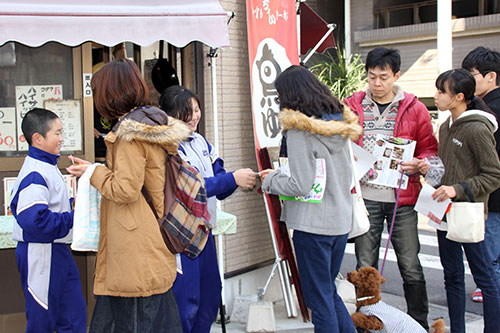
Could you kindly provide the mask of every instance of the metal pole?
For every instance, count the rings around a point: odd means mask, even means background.
[[[277,266],[280,278],[280,282],[285,305],[288,317],[292,317],[292,311],[290,305],[291,295],[287,293],[286,283],[285,282],[285,277],[288,281],[288,276],[284,276],[281,265],[278,263],[281,261],[281,257],[278,248],[276,237],[274,230],[267,200],[266,196],[263,192],[263,195],[267,217],[273,248],[275,256],[275,266]],[[271,274],[272,276],[274,273],[274,265]],[[266,291],[262,290],[262,297]]]
[[[344,41],[345,59],[349,59],[349,58],[351,54],[351,7],[350,0],[345,0],[344,3],[344,23],[345,21],[344,28]]]
[[[452,25],[451,21],[452,13],[452,0],[438,0],[437,7],[437,15],[438,19],[437,26],[437,41],[438,63],[438,74],[442,73],[452,68]],[[448,117],[450,112],[439,112],[438,115],[439,124],[443,123]]]
[[[337,25],[332,23],[333,24],[327,24],[327,26],[329,29],[315,46],[313,49],[312,48],[302,62],[304,65],[312,56],[325,40],[333,31]]]

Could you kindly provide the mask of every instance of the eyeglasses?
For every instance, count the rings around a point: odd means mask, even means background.
[[[278,95],[276,98],[275,96],[275,100],[276,104],[280,104],[280,99]]]

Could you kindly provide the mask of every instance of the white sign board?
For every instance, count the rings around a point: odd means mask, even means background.
[[[13,151],[17,150],[16,143],[16,113],[14,107],[7,108],[0,108],[0,151]]]
[[[82,137],[81,114],[81,105],[80,100],[46,100],[44,106],[47,109],[52,111],[58,115],[62,122],[63,136],[63,142],[61,146],[61,151],[77,151],[82,150]]]
[[[62,85],[28,85],[26,86],[16,86],[16,100],[17,122],[17,133],[18,149],[19,151],[28,150],[28,145],[23,135],[21,127],[22,120],[27,112],[36,107],[43,108],[45,100],[56,99],[54,100],[62,99],[63,94]]]

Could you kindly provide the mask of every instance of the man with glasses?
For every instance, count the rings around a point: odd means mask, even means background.
[[[500,52],[492,49],[480,46],[469,52],[463,60],[462,67],[470,72],[474,77],[476,81],[476,96],[482,99],[495,114],[498,119],[500,119]],[[488,252],[492,261],[500,283],[500,188],[490,194],[488,205],[488,216],[485,225],[485,241]],[[477,288],[472,295],[472,300],[476,302],[482,302],[483,300],[481,289]],[[498,129],[494,134],[497,152],[500,156],[500,132]]]

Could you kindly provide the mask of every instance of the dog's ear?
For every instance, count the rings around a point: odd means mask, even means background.
[[[386,279],[384,277],[380,276],[380,283],[382,284],[386,282]]]
[[[352,271],[347,274],[347,281],[352,282],[350,283],[355,284],[356,278],[358,274],[358,272],[356,271]]]

